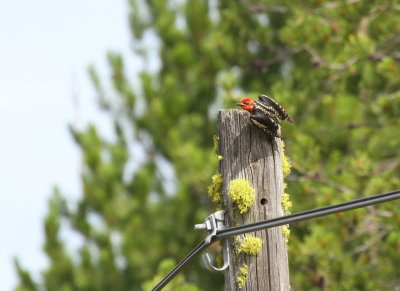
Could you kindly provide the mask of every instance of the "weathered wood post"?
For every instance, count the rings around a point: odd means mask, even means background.
[[[284,191],[283,182],[281,147],[280,139],[270,140],[262,131],[251,124],[247,112],[236,110],[218,110],[218,143],[219,153],[222,157],[219,170],[222,175],[223,183],[221,188],[223,208],[227,210],[226,219],[227,227],[241,225],[282,216],[283,212],[281,201],[281,197]],[[274,228],[229,238],[230,266],[225,272],[225,278],[226,290],[290,290],[287,249],[281,227]],[[248,180],[255,191],[255,199],[248,211],[244,213],[239,213],[238,206],[229,196],[231,182],[236,179]],[[262,239],[262,250],[257,254],[253,255],[247,254],[244,247],[238,252],[246,236],[253,236]]]

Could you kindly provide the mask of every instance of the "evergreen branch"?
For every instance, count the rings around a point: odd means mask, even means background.
[[[319,55],[318,54],[315,49],[310,46],[310,45],[307,44],[303,46],[303,49],[309,53],[311,55],[312,59],[312,63],[314,66],[321,67],[334,70],[344,70],[350,67],[356,63],[361,59],[357,56],[352,57],[345,62],[343,63],[330,63],[323,58]]]

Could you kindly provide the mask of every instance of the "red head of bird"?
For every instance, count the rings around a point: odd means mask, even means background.
[[[253,113],[254,104],[254,100],[253,100],[249,97],[245,97],[241,99],[240,103],[235,104],[239,106],[243,109],[247,111],[251,114]]]

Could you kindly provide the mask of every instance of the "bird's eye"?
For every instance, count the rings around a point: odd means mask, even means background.
[[[243,103],[246,105],[248,105],[248,101],[247,101]]]

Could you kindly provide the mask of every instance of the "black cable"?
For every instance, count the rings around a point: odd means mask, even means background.
[[[215,241],[216,240],[212,240],[210,243],[206,243],[204,239],[203,241],[196,246],[185,258],[180,261],[171,272],[159,282],[152,290],[153,291],[157,291],[162,289],[169,281],[173,279],[180,270],[191,260],[199,253],[202,251]]]
[[[400,199],[400,190],[372,196],[338,204],[329,206],[306,211],[280,217],[250,224],[224,229],[217,232],[215,239],[220,239],[235,235],[246,233],[279,226],[310,219],[351,210],[368,206],[393,200]]]
[[[209,245],[217,240],[231,236],[270,228],[319,217],[341,212],[347,211],[368,206],[393,200],[400,199],[400,190],[372,196],[338,204],[297,213],[263,221],[245,225],[219,230],[217,233],[208,244],[203,241],[199,244],[159,283],[151,290],[156,291],[160,290],[191,260],[200,252],[209,246]]]

